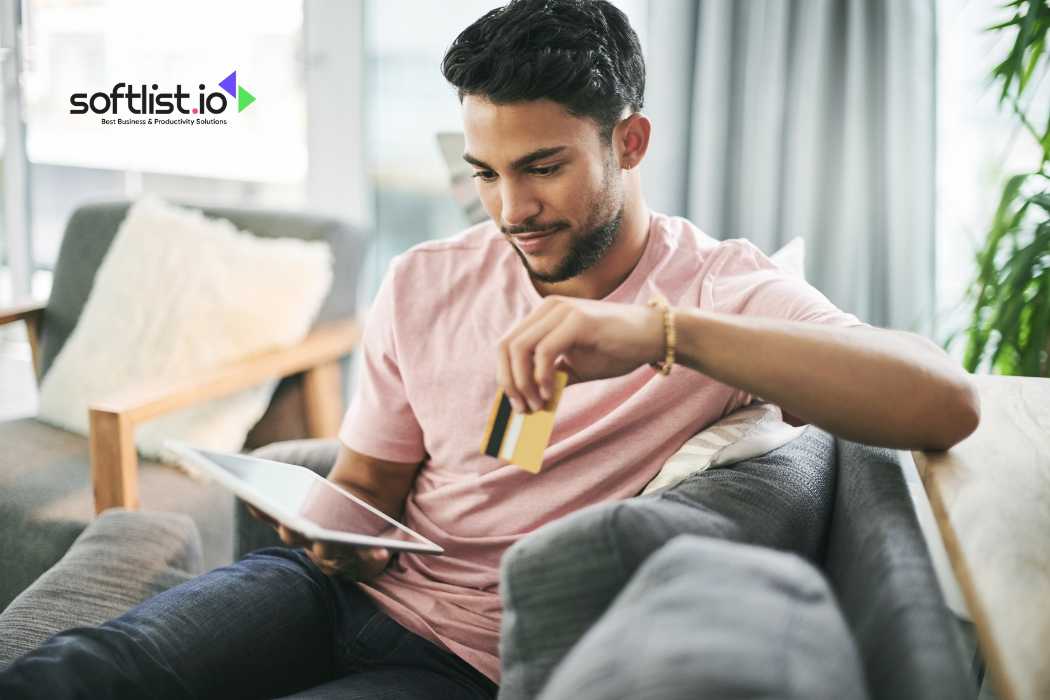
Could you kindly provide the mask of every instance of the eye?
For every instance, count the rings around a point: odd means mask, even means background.
[[[530,173],[543,177],[552,175],[559,171],[562,165],[558,164],[554,165],[530,168]]]
[[[496,175],[493,171],[489,170],[480,170],[473,173],[472,177],[477,178],[484,182],[490,182],[495,181]]]

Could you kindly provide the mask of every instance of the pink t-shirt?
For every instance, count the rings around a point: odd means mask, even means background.
[[[542,301],[519,258],[497,228],[488,221],[451,238],[419,244],[393,260],[364,326],[356,390],[339,435],[350,449],[384,460],[413,463],[425,460],[405,505],[403,523],[446,549],[442,556],[400,554],[382,575],[363,587],[387,613],[404,626],[456,654],[499,683],[498,642],[501,612],[498,584],[501,554],[518,538],[555,519],[593,503],[636,496],[688,438],[753,397],[677,364],[666,378],[645,365],[622,377],[571,385],[564,390],[541,472],[535,475],[480,453],[481,441],[497,386],[496,348],[499,338]],[[746,240],[716,241],[685,220],[654,214],[643,256],[625,281],[604,299],[643,305],[659,291],[675,306],[848,326],[862,324],[855,316],[840,311],[816,289],[786,273]]]

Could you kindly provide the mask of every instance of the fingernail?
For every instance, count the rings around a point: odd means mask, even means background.
[[[540,394],[544,401],[548,401],[550,398],[550,393],[549,389],[545,386],[540,386]]]
[[[524,412],[520,401],[516,399],[511,399],[512,407],[513,411],[518,413],[522,413]]]

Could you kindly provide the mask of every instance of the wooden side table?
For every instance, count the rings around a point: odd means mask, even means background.
[[[947,452],[913,452],[914,457],[953,568],[975,624],[979,644],[997,692],[1002,700],[1050,699],[1050,379],[1004,377],[975,375],[981,398],[981,424],[973,434]]]

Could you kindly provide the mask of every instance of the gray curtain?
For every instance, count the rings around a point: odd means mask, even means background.
[[[656,210],[687,216],[715,239],[744,237],[769,253],[798,235],[807,243],[807,278],[836,304],[873,324],[932,334],[934,308],[935,0],[652,0],[649,11],[647,113],[654,121],[653,140],[643,170],[649,204]]]

